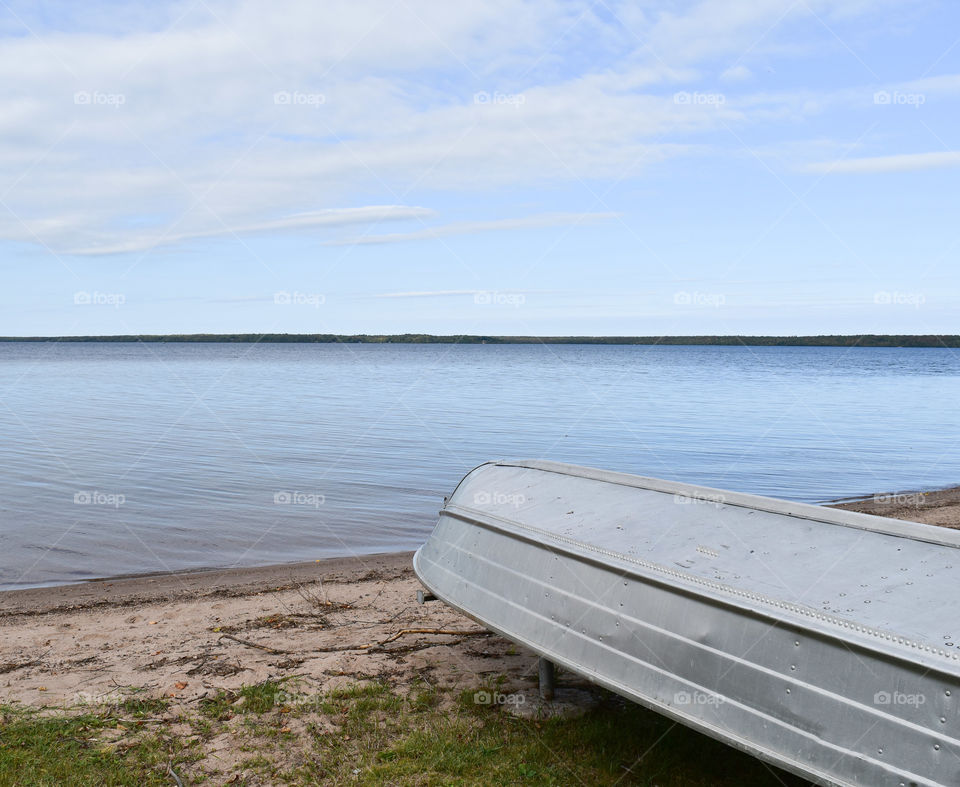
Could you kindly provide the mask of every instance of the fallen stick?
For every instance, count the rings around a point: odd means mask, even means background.
[[[272,654],[295,655],[294,652],[285,650],[277,649],[239,638],[230,634],[225,633],[220,635],[220,639],[226,638],[246,646],[262,650]]]
[[[460,636],[467,636],[483,634],[489,633],[484,629],[463,631],[462,630],[414,628],[412,629],[404,629],[382,641],[373,645],[363,646],[367,648],[382,646],[398,639],[402,636],[409,634],[457,635]]]
[[[183,787],[183,783],[180,778],[176,772],[172,767],[172,763],[168,763],[167,768],[167,772],[174,780],[177,786],[178,787]]]
[[[354,646],[337,646],[325,648],[313,648],[310,652],[318,653],[333,652],[341,652],[357,650],[371,650],[379,648],[406,635],[413,634],[445,635],[456,636],[472,636],[490,634],[485,629],[471,630],[435,629],[412,628],[401,630],[379,642]],[[272,654],[293,655],[298,655],[296,652],[276,649],[236,637],[230,634],[221,634],[220,638],[226,638],[246,646],[262,650]]]
[[[156,718],[128,719],[117,718],[115,719],[118,723],[133,724],[158,723],[165,724],[169,723],[170,719]]]
[[[309,652],[320,653],[354,651],[373,651],[408,634],[421,634],[467,636],[482,635],[490,634],[485,629],[467,631],[442,629],[404,629],[379,642],[353,646],[346,645],[323,648],[314,648]]]

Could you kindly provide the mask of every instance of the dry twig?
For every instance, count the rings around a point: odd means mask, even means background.
[[[264,645],[245,640],[227,633],[220,634],[220,639],[226,638],[246,646],[262,650],[272,654],[289,655],[293,655],[292,651],[277,649]]]

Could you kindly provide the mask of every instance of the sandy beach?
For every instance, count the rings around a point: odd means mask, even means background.
[[[194,702],[217,688],[231,688],[293,674],[306,677],[313,692],[325,691],[356,680],[376,678],[401,686],[420,676],[447,686],[471,685],[494,671],[522,672],[528,659],[504,654],[508,643],[483,632],[477,625],[439,603],[418,604],[410,552],[285,565],[110,580],[67,586],[8,592],[0,597],[0,622],[4,641],[0,667],[3,701],[36,704],[101,702],[118,692],[139,689],[183,702]],[[423,629],[457,632],[452,634],[403,633]]]
[[[124,578],[0,593],[0,702],[9,705],[85,708],[114,706],[131,697],[164,699],[166,718],[173,723],[213,697],[234,696],[243,686],[294,679],[299,695],[316,696],[371,682],[387,685],[401,695],[425,684],[453,692],[489,685],[494,680],[511,691],[534,690],[536,658],[437,602],[418,605],[410,552],[261,567]],[[881,495],[837,507],[960,528],[960,488],[936,492]],[[243,751],[235,735],[224,734],[205,742],[205,753],[194,766],[191,777],[219,777],[242,772]],[[285,730],[307,722],[292,718]]]

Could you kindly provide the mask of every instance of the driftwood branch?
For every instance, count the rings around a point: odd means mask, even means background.
[[[407,635],[413,634],[458,636],[462,637],[484,635],[490,633],[482,629],[469,630],[443,629],[410,628],[401,630],[381,641],[362,645],[346,645],[321,648],[313,648],[308,652],[315,653],[342,652],[351,651],[370,651],[378,649]],[[221,639],[225,638],[246,646],[262,650],[271,654],[280,655],[298,655],[298,652],[278,649],[263,645],[225,633],[220,635]]]
[[[309,652],[316,653],[342,652],[349,651],[363,651],[372,652],[408,634],[450,635],[463,637],[489,634],[486,630],[469,630],[437,629],[421,629],[404,629],[381,641],[362,645],[348,645],[323,648],[314,648]]]
[[[379,647],[394,641],[407,634],[457,635],[460,636],[470,636],[488,633],[484,630],[467,630],[435,629],[413,628],[411,629],[404,629],[382,641],[373,645],[368,645],[364,648]]]
[[[272,654],[281,655],[294,655],[294,652],[270,647],[239,638],[230,634],[225,633],[220,635],[220,639],[226,638],[246,646],[262,650]]]

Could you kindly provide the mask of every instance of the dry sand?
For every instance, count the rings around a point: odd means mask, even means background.
[[[189,704],[217,690],[297,675],[316,693],[359,679],[381,678],[400,688],[419,678],[450,688],[478,686],[491,676],[507,675],[512,685],[533,684],[536,666],[534,656],[489,633],[439,602],[417,605],[416,592],[420,586],[411,569],[412,552],[253,568],[220,570],[97,581],[74,585],[0,593],[0,701],[39,705],[104,701],[135,690]],[[864,501],[841,503],[838,507],[950,527],[960,527],[960,492],[960,488],[935,492],[880,495]],[[410,629],[458,632],[453,634],[422,633]]]
[[[520,655],[514,647],[436,601],[420,606],[416,600],[417,582],[411,568],[412,552],[290,565],[133,578],[0,594],[0,701],[40,705],[112,702],[137,690],[189,704],[224,689],[297,675],[304,692],[317,693],[361,680],[379,678],[400,689],[418,679],[449,687],[476,687],[491,673],[512,672],[521,680],[530,680],[531,655]],[[406,632],[411,629],[456,632],[449,634]]]

